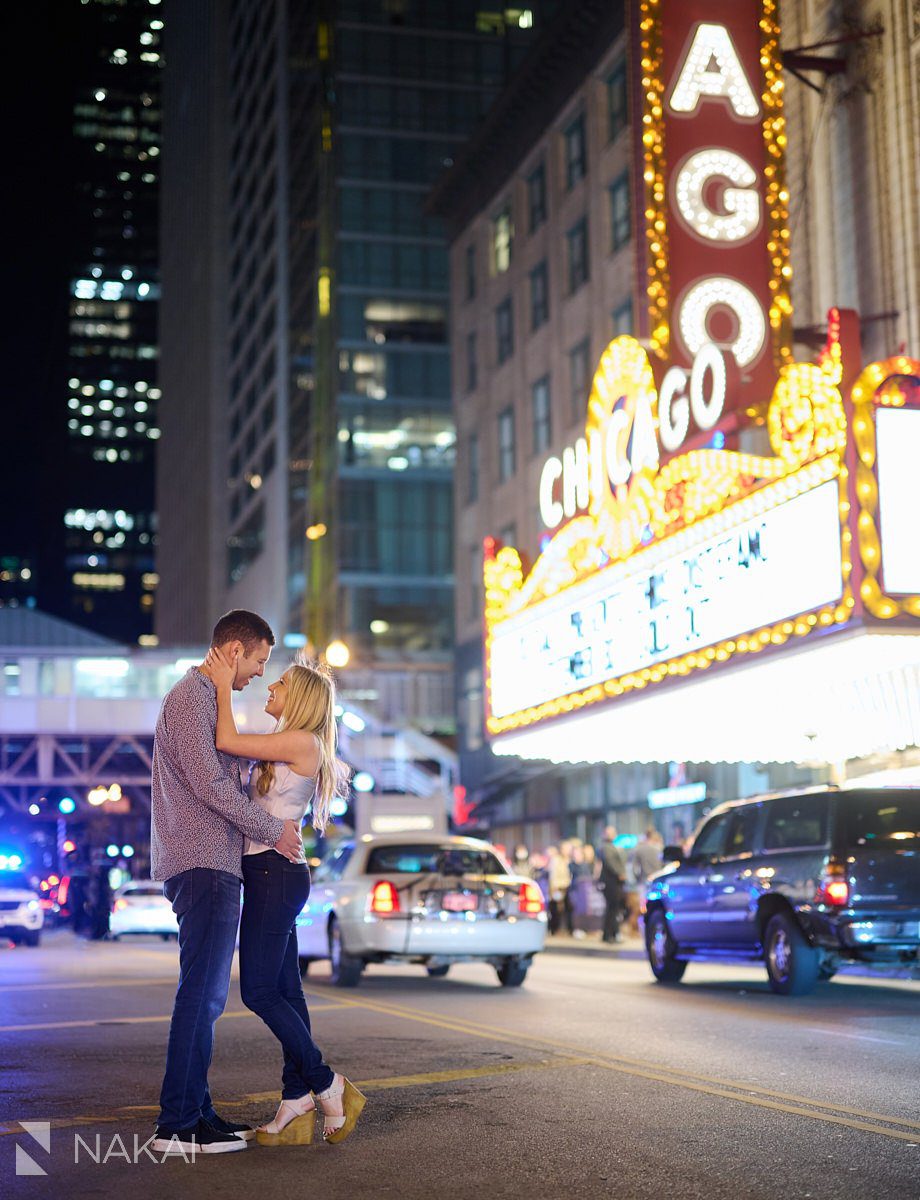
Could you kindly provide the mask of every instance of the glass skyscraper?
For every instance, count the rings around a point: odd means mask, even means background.
[[[370,702],[442,728],[452,721],[452,480],[455,444],[450,395],[447,240],[442,223],[424,213],[426,195],[490,106],[525,52],[548,4],[489,10],[465,0],[354,0],[253,4],[203,4],[197,25],[184,16],[177,60],[209,77],[226,98],[196,135],[213,147],[222,115],[226,121],[224,158],[209,175],[214,222],[226,221],[226,254],[210,261],[212,315],[226,328],[224,360],[209,371],[214,446],[226,465],[226,486],[208,522],[225,546],[197,591],[265,612],[292,645],[304,638],[319,652],[340,638],[351,653],[348,681]],[[186,596],[189,607],[163,634],[181,641],[194,628],[196,599],[170,563],[192,560],[192,531],[161,490],[163,622],[170,622],[169,597]],[[203,399],[173,394],[183,381],[169,364],[169,412],[164,419],[163,473],[195,434],[188,415]],[[165,338],[165,355],[190,367],[192,329]],[[190,96],[193,82],[179,71],[166,85]],[[207,63],[183,55],[195,41],[208,47]],[[181,154],[194,158],[191,140]]]
[[[67,442],[61,484],[66,599],[61,597],[57,611],[114,638],[127,642],[150,641],[155,587],[154,453],[158,436],[158,203],[162,10],[159,0],[82,0],[68,17],[73,31],[72,215],[66,407]]]

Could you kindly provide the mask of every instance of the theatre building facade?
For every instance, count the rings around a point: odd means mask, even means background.
[[[453,394],[459,448],[455,496],[456,652],[463,816],[502,839],[540,847],[565,835],[592,839],[609,819],[633,836],[653,822],[670,841],[686,835],[713,802],[769,789],[825,781],[920,782],[920,562],[914,481],[920,456],[920,362],[916,91],[920,77],[920,15],[907,3],[778,5],[772,0],[637,0],[634,5],[586,2],[562,10],[431,198],[451,229]]]

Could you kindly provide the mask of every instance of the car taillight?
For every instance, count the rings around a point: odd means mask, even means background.
[[[127,902],[124,898],[117,898],[114,903],[114,911],[120,911],[128,907]]]
[[[64,877],[59,883],[57,895],[57,903],[62,907],[66,904],[69,887],[69,877]]]
[[[846,868],[840,863],[830,862],[825,868],[819,883],[815,898],[816,903],[832,907],[845,907],[849,900],[849,886],[846,876]]]
[[[399,894],[393,884],[388,881],[378,881],[373,887],[368,900],[368,911],[378,915],[387,915],[399,912],[400,908]]]
[[[544,911],[544,902],[542,893],[536,883],[528,882],[522,885],[519,892],[518,904],[519,912],[526,915],[536,915]]]

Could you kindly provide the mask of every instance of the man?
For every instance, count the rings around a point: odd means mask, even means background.
[[[604,891],[605,909],[602,939],[605,943],[618,943],[623,941],[619,928],[624,886],[626,881],[627,865],[625,854],[615,843],[617,829],[609,824],[604,830],[599,856],[601,865],[598,881],[599,887]]]
[[[632,859],[633,870],[636,881],[643,890],[649,876],[659,870],[662,864],[662,851],[660,839],[656,829],[650,826],[646,830],[644,838],[635,848]]]
[[[244,835],[269,846],[293,861],[302,859],[303,845],[296,823],[272,817],[252,801],[243,789],[238,760],[215,749],[217,706],[215,687],[204,664],[189,670],[164,698],[156,726],[152,770],[151,876],[164,884],[164,893],[171,902],[179,924],[180,976],[170,1028],[166,1064],[153,1150],[214,1153],[246,1149],[252,1129],[224,1121],[213,1109],[207,1078],[213,1048],[214,1025],[226,1005],[240,912],[241,861]],[[238,662],[233,690],[242,691],[253,678],[262,676],[274,642],[273,632],[261,617],[245,610],[234,610],[219,618],[210,643]]]

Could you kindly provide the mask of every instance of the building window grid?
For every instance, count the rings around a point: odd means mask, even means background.
[[[466,385],[467,392],[471,392],[476,389],[478,382],[477,337],[476,332],[469,332],[466,339],[466,370],[467,374]]]
[[[590,271],[589,266],[587,217],[582,217],[566,234],[568,269],[568,290],[570,294],[575,292],[588,280]]]
[[[583,418],[587,404],[587,393],[589,378],[589,359],[590,351],[588,339],[584,339],[572,348],[569,352],[569,369],[572,415],[574,419]]]
[[[531,330],[534,331],[541,327],[548,320],[549,310],[548,273],[545,259],[531,271],[529,276],[530,286]]]
[[[614,336],[629,335],[634,334],[633,309],[632,299],[626,301],[613,310],[612,316]]]
[[[469,438],[468,447],[468,479],[467,498],[469,503],[474,503],[478,500],[479,494],[480,466],[479,439],[477,433],[472,433]]]
[[[498,419],[499,481],[503,482],[512,477],[515,471],[516,460],[514,409],[510,406],[499,412]]]
[[[611,234],[611,252],[616,252],[631,241],[631,210],[629,180],[628,172],[624,171],[609,187]]]
[[[513,311],[511,297],[509,296],[495,309],[496,328],[497,363],[501,365],[511,357],[514,351]]]
[[[476,265],[475,244],[472,243],[466,247],[465,266],[466,300],[472,300],[476,296]]]
[[[571,190],[586,174],[587,164],[584,114],[580,114],[576,119],[569,124],[564,133],[565,157],[565,173],[567,190]]]
[[[606,81],[607,95],[607,108],[608,140],[613,141],[627,128],[629,119],[628,103],[627,71],[624,59],[614,67]]]
[[[529,224],[529,233],[534,233],[545,221],[547,217],[546,188],[546,179],[545,164],[541,161],[537,167],[528,175],[527,184]]]
[[[534,383],[531,390],[532,408],[533,442],[533,450],[536,455],[549,448],[552,436],[550,379],[547,374]]]

